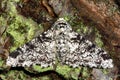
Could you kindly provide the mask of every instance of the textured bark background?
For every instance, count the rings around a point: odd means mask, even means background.
[[[92,74],[93,74],[94,79],[103,80],[108,80],[110,76],[111,78],[115,80],[120,80],[120,78],[118,77],[120,74],[120,1],[118,0],[19,0],[16,3],[15,0],[7,0],[9,1],[4,0],[0,0],[0,16],[1,16],[5,18],[6,19],[0,19],[2,20],[0,24],[0,55],[2,58],[5,57],[5,60],[8,55],[8,54],[11,38],[10,34],[6,34],[6,32],[4,36],[2,36],[5,31],[7,27],[11,27],[16,24],[22,26],[30,26],[29,23],[30,25],[29,21],[26,20],[26,18],[31,18],[34,22],[32,22],[32,25],[35,26],[39,24],[44,26],[44,31],[45,31],[49,28],[50,28],[54,21],[59,17],[63,17],[71,20],[69,20],[69,21],[73,27],[73,28],[76,32],[78,29],[78,27],[80,24],[76,22],[81,22],[86,26],[88,26],[88,31],[85,31],[86,38],[87,38],[92,41],[95,42],[95,37],[96,33],[94,28],[98,28],[97,29],[101,35],[102,41],[104,43],[105,47],[110,54],[114,61],[115,66],[113,69],[109,70],[109,74],[105,75],[103,75],[102,71],[97,69],[93,69],[91,73]],[[57,78],[58,80],[64,79],[62,76],[53,71],[47,71],[49,72],[44,72],[50,77],[53,79]],[[22,22],[20,23],[15,17],[19,15],[21,15],[25,17],[25,18],[22,18],[29,24],[26,24]],[[16,11],[9,10],[12,5],[8,2],[15,2],[14,4],[15,4]],[[27,27],[27,29],[23,31],[20,28],[20,34],[24,32],[26,33],[28,29]],[[4,79],[3,78],[3,74],[6,74],[6,70],[2,73],[1,71],[2,77],[0,74],[0,78]],[[21,43],[24,43],[26,39],[29,40],[29,37],[25,37]],[[35,34],[38,35],[39,31],[40,30],[37,30]],[[15,78],[7,77],[5,79],[13,79]],[[31,79],[30,75],[26,77],[29,79]],[[23,73],[18,70],[19,72],[16,73],[20,74],[18,73],[22,74]],[[86,79],[89,80],[92,78],[90,77]],[[34,27],[28,27],[31,28],[34,30]],[[15,70],[14,69],[10,69],[13,70],[15,73]],[[2,68],[3,67],[0,67],[0,71]],[[18,43],[17,46],[14,47],[18,47]],[[58,78],[59,76],[62,78]],[[11,36],[14,37],[14,35]],[[12,26],[10,25],[13,24]],[[14,6],[13,9],[14,10]]]
[[[72,4],[76,7],[79,12],[79,16],[83,17],[84,20],[86,20],[85,18],[87,17],[90,21],[96,24],[96,27],[100,32],[102,36],[103,41],[109,51],[110,52],[114,52],[115,53],[111,54],[114,60],[114,64],[117,66],[118,70],[119,70],[120,70],[120,18],[119,5],[120,7],[119,2],[118,2],[114,0],[103,1],[101,0],[102,1],[92,0],[72,0]],[[116,4],[117,2],[117,6]],[[118,72],[119,75],[119,71]]]
[[[115,53],[111,54],[114,60],[114,64],[117,66],[118,70],[118,74],[119,76],[120,64],[120,14],[119,9],[120,11],[119,6],[120,6],[119,4],[120,2],[117,0],[108,0],[104,1],[104,0],[99,1],[95,0],[71,0],[71,1],[75,8],[76,7],[79,12],[79,16],[81,16],[85,22],[86,18],[92,22],[96,24],[96,28],[99,30],[101,35],[102,35],[102,39],[104,43],[109,51],[109,52],[113,52]],[[119,80],[119,78],[117,79]]]
[[[87,0],[75,0],[71,2],[73,3],[73,5],[79,10],[80,16],[84,18],[85,17],[86,17],[90,20],[96,24],[96,27],[100,32],[103,36],[103,40],[106,45],[110,51],[114,49],[115,53],[116,54],[114,54],[117,60],[118,61],[120,57],[120,56],[117,55],[120,55],[120,25],[119,20],[120,22],[120,16],[119,9],[115,4],[115,2],[111,0],[109,1],[98,1],[98,2],[94,0],[93,1],[89,0],[91,1]],[[119,66],[119,63],[116,65]]]

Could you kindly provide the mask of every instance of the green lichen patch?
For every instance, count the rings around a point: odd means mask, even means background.
[[[36,30],[36,29],[40,29],[39,28],[36,23],[31,20],[32,19],[27,19],[19,15],[20,16],[17,16],[11,20],[11,23],[9,25],[9,29],[8,27],[7,32],[13,39],[12,43],[13,41],[13,45],[10,50],[11,51],[15,50],[16,48],[22,45],[26,42],[30,41],[33,37]]]
[[[104,47],[104,45],[101,39],[101,37],[102,37],[97,29],[95,29],[96,34],[94,35],[96,35],[95,40],[96,45],[98,45],[100,47]]]
[[[52,65],[51,67],[43,68],[42,67],[38,65],[34,65],[33,68],[35,71],[40,72],[44,72],[49,70],[53,70],[53,69]]]
[[[56,73],[57,72],[62,75],[67,79],[77,80],[78,79],[79,71],[80,73],[80,68],[71,68],[71,67],[67,65],[63,65],[59,64],[58,65],[56,69]]]

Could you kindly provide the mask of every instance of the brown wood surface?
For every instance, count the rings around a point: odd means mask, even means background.
[[[120,13],[117,11],[114,12],[110,14],[107,14],[111,12],[108,12],[109,9],[107,5],[99,6],[96,5],[98,4],[94,2],[94,0],[89,1],[87,0],[71,0],[73,5],[79,10],[80,16],[85,17],[86,17],[96,24],[97,29],[98,29],[103,36],[104,42],[105,43],[107,44],[110,49],[114,49],[112,48],[116,49],[115,52],[117,53],[114,53],[120,55]],[[115,3],[111,1],[111,4],[113,4]],[[101,3],[101,5],[103,4],[105,3]]]
[[[118,1],[116,0],[108,0],[108,2],[106,2],[102,0],[100,1],[102,2],[97,2],[97,0],[71,0],[71,2],[75,8],[79,11],[79,16],[83,17],[84,20],[90,19],[89,20],[97,25],[96,26],[96,27],[100,32],[102,36],[103,41],[107,47],[110,52],[114,52],[111,54],[114,60],[114,64],[118,67],[118,75],[120,72],[120,16],[119,5],[117,5],[115,1]],[[111,5],[115,5],[113,7],[116,8],[116,10],[112,12],[112,9],[114,8],[110,8],[113,6]],[[118,6],[115,6],[116,5]]]

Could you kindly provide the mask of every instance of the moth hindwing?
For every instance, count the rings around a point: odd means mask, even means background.
[[[9,66],[16,67],[22,66],[22,67],[34,65],[38,64],[39,65],[42,67],[54,66],[52,65],[55,64],[57,59],[61,64],[65,64],[74,67],[85,66],[99,68],[112,68],[113,66],[112,60],[108,54],[102,49],[98,47],[90,41],[85,39],[84,37],[77,33],[73,31],[71,27],[63,18],[59,18],[48,31],[44,32],[40,35],[37,37],[33,39],[29,42],[18,48],[14,51],[8,56],[6,64]]]

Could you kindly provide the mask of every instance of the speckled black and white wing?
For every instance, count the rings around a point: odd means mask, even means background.
[[[109,55],[105,51],[98,47],[88,40],[87,40],[84,38],[79,34],[73,31],[72,30],[70,25],[63,19],[62,19],[58,21],[54,26],[55,35],[57,51],[56,54],[57,52],[57,57],[59,61],[63,64],[66,64],[73,67],[78,67],[82,65],[83,66],[87,66],[93,68],[91,67],[100,68],[112,68],[113,66],[112,60]]]
[[[90,41],[85,39],[85,38],[78,34],[79,33],[72,32],[71,34],[75,36],[70,38],[69,47],[70,51],[68,55],[67,53],[65,57],[65,60],[62,62],[69,65],[73,67],[79,67],[80,65],[89,67],[94,68],[112,68],[113,66],[113,62],[111,58],[107,53],[108,52],[106,52],[102,49],[98,47]]]
[[[54,53],[55,40],[54,42],[52,35],[53,37],[53,32],[51,30],[47,30],[49,31],[43,33],[37,37],[35,38],[31,41],[25,44],[21,47],[20,47],[13,52],[9,55],[7,60],[6,63],[8,66],[17,67],[21,66],[24,67],[26,66],[29,67],[36,64],[40,65],[42,67],[47,67],[52,65],[55,64],[55,51]]]
[[[45,32],[36,38],[31,41],[27,43],[23,46],[19,48],[10,54],[7,60],[7,65],[15,67],[18,66],[29,66],[37,64],[41,65],[41,67],[47,67],[52,65],[55,64],[56,60],[61,63],[64,64],[66,64],[73,67],[78,67],[82,65],[84,66],[100,68],[112,68],[113,66],[112,60],[109,55],[105,51],[98,47],[88,40],[87,40],[84,38],[79,34],[73,31],[72,30],[71,26],[62,18],[61,18],[57,20],[51,28],[51,29],[46,32]]]

